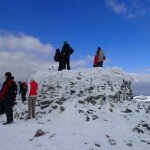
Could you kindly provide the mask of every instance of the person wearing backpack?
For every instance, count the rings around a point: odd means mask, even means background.
[[[98,47],[97,49],[98,63],[98,67],[103,67],[103,63],[105,59],[106,61],[106,58],[103,51],[101,47]]]
[[[55,62],[59,62],[59,64],[58,71],[62,70],[62,65],[61,54],[60,49],[57,48],[55,53],[54,58]]]
[[[19,83],[20,87],[19,95],[20,93],[22,98],[22,102],[23,104],[26,100],[27,99],[26,96],[28,88],[26,82],[22,82],[21,81],[17,82]]]
[[[33,79],[35,78],[31,77],[29,85],[29,90],[28,105],[28,115],[27,119],[31,119],[32,118],[30,117],[35,118],[35,105],[37,100],[38,90],[38,83]]]
[[[61,60],[62,58],[61,63],[61,67],[62,65],[61,70],[66,69],[66,65],[67,67],[67,69],[70,70],[70,56],[74,51],[66,41],[65,41],[61,51]]]
[[[2,125],[5,125],[13,123],[13,100],[15,88],[14,89],[13,83],[12,76],[10,72],[6,72],[5,74],[5,78],[6,80],[3,84],[1,92],[0,99],[1,100],[3,101],[4,109],[6,115],[7,121]]]

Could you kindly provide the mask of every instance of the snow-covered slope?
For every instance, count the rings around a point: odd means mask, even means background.
[[[52,70],[41,71],[34,75],[35,79],[40,83],[40,91],[37,104],[37,119],[32,119],[25,122],[25,118],[27,114],[27,106],[19,102],[17,106],[14,107],[15,122],[14,124],[7,126],[0,125],[1,134],[0,135],[0,144],[4,150],[26,150],[24,149],[33,150],[110,150],[149,150],[150,146],[150,142],[149,138],[150,134],[150,126],[149,122],[150,116],[150,107],[148,97],[136,97],[133,100],[132,93],[132,87],[131,83],[132,79],[124,72],[119,69],[113,68],[108,69],[98,68],[91,69],[85,69],[66,71],[59,72]],[[1,115],[0,120],[2,123],[6,117],[2,116]]]

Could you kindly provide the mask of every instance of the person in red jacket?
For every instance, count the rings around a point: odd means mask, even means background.
[[[35,106],[37,98],[38,92],[38,84],[34,79],[33,77],[32,77],[29,84],[29,90],[28,105],[28,115],[27,119],[31,119],[32,118],[30,117],[35,118]]]
[[[7,121],[3,124],[5,125],[13,123],[13,108],[14,92],[15,90],[14,85],[14,81],[12,80],[12,76],[10,72],[6,72],[5,74],[5,78],[6,80],[3,84],[0,97],[0,100],[2,100],[4,105],[4,109],[7,119]]]

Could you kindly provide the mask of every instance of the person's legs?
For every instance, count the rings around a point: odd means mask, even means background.
[[[28,102],[28,116],[29,120],[31,117],[32,105],[32,100],[30,96],[29,95]]]
[[[23,91],[21,95],[22,97],[22,102],[25,102],[26,100],[26,93],[24,92]]]
[[[70,69],[70,60],[69,56],[66,60],[67,68],[69,71]]]
[[[101,61],[100,63],[99,61],[99,66],[102,67],[103,67],[103,61]]]
[[[4,100],[4,107],[7,120],[6,124],[7,123],[12,123],[13,121],[13,111],[11,99],[7,98]]]
[[[59,62],[59,66],[58,71],[64,70],[63,69],[63,64],[62,60],[60,61]]]
[[[35,108],[37,97],[34,97],[32,100],[32,117],[35,118]]]

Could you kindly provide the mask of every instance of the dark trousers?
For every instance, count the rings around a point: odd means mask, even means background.
[[[62,57],[62,58],[59,63],[59,66],[58,71],[60,71],[64,69],[66,69],[66,66],[69,71],[70,69],[70,57],[66,56],[67,57]]]
[[[24,93],[23,91],[21,94],[22,100],[22,102],[25,102],[27,100],[26,95],[25,91]]]
[[[63,65],[63,69],[66,69],[66,66],[69,71],[70,69],[70,58],[71,57],[67,56],[65,58],[64,56]]]
[[[70,58],[66,58],[65,66],[67,66],[67,69],[70,70]]]
[[[99,63],[99,67],[103,67],[103,61],[102,61],[100,62]]]
[[[4,108],[7,119],[8,124],[9,123],[13,121],[13,109],[12,105],[13,101],[11,98],[8,97],[4,99]]]

